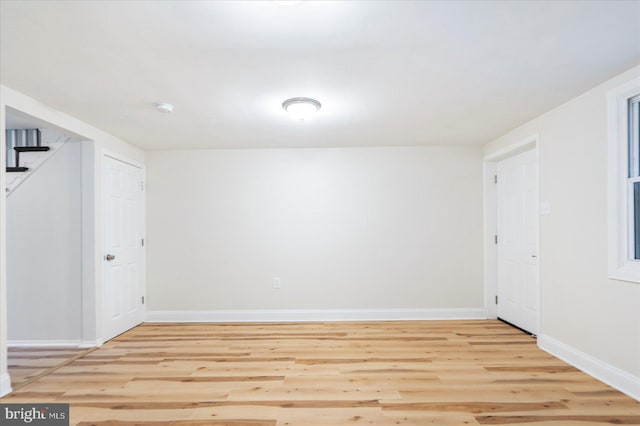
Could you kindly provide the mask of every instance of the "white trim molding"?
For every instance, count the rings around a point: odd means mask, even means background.
[[[11,382],[10,375],[6,373],[1,375],[0,376],[0,398],[12,392]]]
[[[607,92],[608,134],[608,271],[609,278],[632,282],[640,282],[640,262],[632,260],[629,251],[629,211],[627,187],[628,155],[628,100],[640,93],[640,78],[635,78],[630,81]]]
[[[7,347],[36,347],[49,348],[56,347],[60,348],[67,347],[71,348],[76,347],[78,348],[83,347],[84,342],[77,340],[8,340],[7,343]],[[85,346],[88,347],[95,347],[93,346]]]
[[[538,335],[538,344],[539,348],[577,368],[597,379],[639,401],[640,401],[640,378],[622,370],[557,340],[545,335]]]
[[[102,148],[102,158],[106,157],[105,156],[122,162],[141,169],[144,171],[146,170],[146,165],[139,161],[134,160],[125,155],[120,154],[111,150]]]
[[[365,309],[343,310],[221,310],[199,311],[146,311],[146,322],[303,322],[326,321],[391,321],[414,320],[478,320],[487,318],[485,308],[460,308],[456,309]]]
[[[104,343],[101,339],[97,339],[95,340],[91,340],[81,341],[79,345],[77,346],[80,348],[90,348],[101,347]]]
[[[538,147],[539,136],[538,132],[514,143],[510,144],[484,156],[484,161],[491,162],[496,162],[514,156],[518,154]]]

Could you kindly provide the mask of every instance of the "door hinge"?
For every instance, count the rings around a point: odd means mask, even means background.
[[[497,234],[495,235],[494,236],[494,243],[497,244],[498,244],[498,238]]]
[[[145,304],[145,298],[143,295],[141,298],[141,303],[144,304]]]
[[[145,243],[145,241],[143,237],[141,240],[141,246],[144,247]]]
[[[498,302],[498,295],[496,295],[495,298],[495,303],[497,306]]]
[[[143,181],[141,181],[141,190],[144,191],[145,189],[145,182]]]
[[[494,184],[497,184],[498,182],[498,178],[497,174],[495,175],[494,176]]]

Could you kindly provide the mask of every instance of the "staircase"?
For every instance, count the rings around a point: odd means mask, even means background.
[[[6,129],[6,191],[8,195],[16,189],[21,183],[27,179],[30,174],[38,168],[61,146],[70,139],[70,138],[38,129]]]

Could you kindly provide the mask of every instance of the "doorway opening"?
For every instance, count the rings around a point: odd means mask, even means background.
[[[8,371],[14,386],[18,386],[86,350],[83,325],[87,308],[83,303],[84,286],[90,284],[83,279],[83,239],[89,237],[83,233],[83,153],[83,146],[86,142],[81,137],[31,115],[7,107],[5,111],[5,151],[8,158],[4,192],[6,200],[7,346]]]

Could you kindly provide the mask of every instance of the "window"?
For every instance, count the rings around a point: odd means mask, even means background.
[[[640,282],[640,77],[609,92],[608,97],[609,160],[609,277],[627,281]]]

